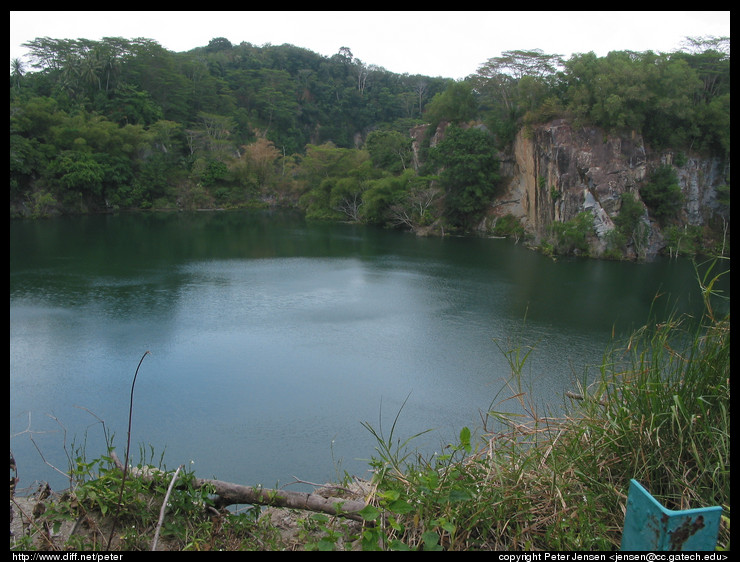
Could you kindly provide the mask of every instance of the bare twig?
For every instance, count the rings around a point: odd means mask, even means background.
[[[93,412],[87,408],[82,406],[77,406],[77,405],[73,407],[75,407],[83,410],[98,420],[98,421],[102,426],[104,439],[106,444],[111,444],[110,438],[105,423],[105,421]]]
[[[327,484],[320,484],[302,480],[293,475],[294,480],[293,482],[287,483],[284,487],[295,484],[303,484],[310,485],[316,488],[337,490],[346,492],[351,493],[351,490],[345,487],[337,485]]]
[[[43,433],[41,432],[31,430],[31,412],[29,411],[27,412],[28,416],[28,423],[26,429],[10,436],[10,439],[14,439],[13,438],[21,435],[27,433],[31,434],[36,433]]]
[[[11,501],[19,511],[23,521],[29,525],[29,534],[32,534],[30,530],[32,526],[35,532],[47,545],[47,549],[52,550],[61,550],[54,542],[49,535],[46,528],[44,526],[37,523],[36,518],[26,512],[23,507],[15,498],[11,498]]]
[[[175,472],[171,480],[163,502],[160,510],[160,514],[153,541],[151,550],[155,552],[157,545],[160,531],[162,526],[167,505],[171,492],[178,477],[179,472],[183,467],[183,465],[180,465]]]
[[[61,423],[57,417],[49,414],[46,415],[50,418],[54,420],[61,429],[63,434],[63,441],[62,439],[64,453],[67,460],[68,466],[73,467],[72,462],[67,446],[67,431],[65,426]],[[71,473],[69,476],[70,484],[70,488],[72,487],[73,479]]]
[[[61,474],[66,478],[71,478],[68,474],[54,466],[46,460],[41,450],[33,439],[32,436],[30,439],[33,444],[37,450],[42,459],[45,464]]]

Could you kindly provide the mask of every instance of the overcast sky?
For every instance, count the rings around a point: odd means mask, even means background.
[[[244,41],[256,45],[289,43],[329,57],[348,46],[356,58],[394,72],[460,79],[474,73],[482,63],[508,50],[537,49],[569,58],[572,54],[592,51],[601,57],[613,50],[653,51],[662,52],[679,50],[686,36],[730,36],[730,11],[699,12],[683,11],[632,12],[584,11],[527,12],[468,11],[450,12],[424,11],[402,12],[362,11],[300,12],[291,11],[269,12],[242,11],[238,12],[140,12],[10,11],[10,59],[23,57],[26,51],[21,44],[39,37],[99,40],[104,37],[146,38],[155,40],[166,49],[179,52],[206,45],[213,37],[225,37],[235,45]]]

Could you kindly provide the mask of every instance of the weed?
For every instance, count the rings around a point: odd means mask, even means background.
[[[562,418],[541,417],[527,399],[520,377],[532,348],[498,344],[513,373],[508,388],[522,410],[512,413],[492,409],[486,415],[498,424],[472,455],[468,431],[461,432],[459,442],[449,447],[451,454],[425,460],[398,449],[391,450],[389,439],[379,439],[377,468],[392,466],[394,470],[377,470],[375,502],[363,515],[376,526],[366,530],[362,544],[365,549],[462,550],[612,550],[619,547],[627,488],[630,477],[645,483],[662,503],[674,509],[723,504],[727,513],[718,548],[729,548],[730,465],[729,386],[729,315],[718,318],[712,305],[717,278],[709,268],[697,278],[704,294],[706,314],[701,318],[681,317],[647,325],[605,355],[594,381],[583,382],[581,400],[570,405]]]

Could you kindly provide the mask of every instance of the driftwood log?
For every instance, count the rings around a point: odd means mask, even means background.
[[[329,514],[359,521],[364,521],[359,512],[368,505],[363,501],[351,500],[333,497],[325,497],[320,494],[270,489],[248,486],[217,480],[196,478],[193,485],[198,488],[208,485],[212,487],[216,496],[215,503],[217,509],[237,504],[258,505],[305,510]],[[130,467],[129,472],[140,478],[152,478],[153,474]],[[123,464],[113,451],[111,457],[116,465],[123,471]]]
[[[210,479],[195,479],[196,486],[211,485],[217,497],[216,502],[216,507],[224,507],[235,504],[252,504],[286,508],[307,510],[341,516],[361,521],[364,519],[357,513],[367,506],[365,502],[324,496],[313,493],[258,488]]]

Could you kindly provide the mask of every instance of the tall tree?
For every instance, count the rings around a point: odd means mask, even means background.
[[[485,211],[487,205],[495,194],[499,177],[499,164],[493,139],[486,131],[476,128],[462,128],[451,124],[445,132],[444,138],[437,146],[430,150],[430,160],[440,170],[439,181],[445,192],[445,205],[446,213],[453,225],[467,229],[473,227]]]
[[[427,118],[433,126],[443,121],[458,123],[465,122],[471,119],[476,115],[478,106],[473,89],[470,84],[464,81],[450,83],[443,93],[436,94],[427,106],[425,113]]]
[[[15,88],[18,89],[20,88],[21,80],[25,72],[25,66],[23,62],[20,58],[12,58],[11,61],[11,76]]]
[[[515,98],[515,92],[511,89],[525,76],[541,80],[551,76],[563,65],[562,55],[546,54],[538,48],[534,50],[522,50],[506,51],[499,57],[493,57],[479,67],[476,77],[479,89],[491,91],[510,111]]]
[[[392,172],[399,172],[406,169],[410,162],[412,157],[412,142],[410,137],[396,131],[388,130],[376,130],[368,134],[365,145],[370,155],[374,165]]]
[[[262,194],[267,194],[266,191],[273,183],[276,172],[275,166],[277,161],[281,155],[279,151],[272,142],[264,138],[259,138],[253,143],[242,147],[242,155],[239,161],[239,166],[243,183],[249,186],[253,186]]]

